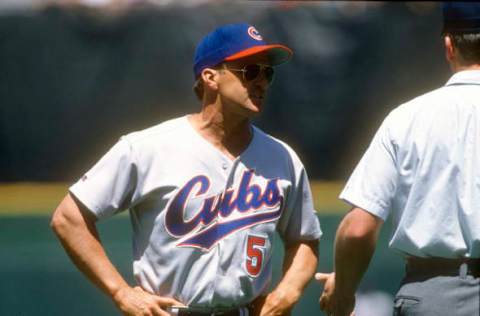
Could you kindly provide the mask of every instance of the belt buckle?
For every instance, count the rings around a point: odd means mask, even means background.
[[[174,306],[169,306],[165,309],[168,314],[169,312],[169,315],[174,316],[182,315],[184,313],[188,313],[188,307],[184,306],[180,306],[172,305]]]
[[[246,316],[250,315],[247,307],[239,307],[234,309],[226,310],[219,310],[215,311],[215,309],[206,310],[202,311],[195,308],[190,308],[186,306],[173,306],[165,308],[169,314],[173,316],[189,315],[193,315],[218,316],[222,316],[233,315]]]

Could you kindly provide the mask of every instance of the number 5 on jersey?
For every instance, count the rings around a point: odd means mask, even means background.
[[[263,265],[266,238],[259,236],[249,235],[247,240],[246,257],[246,269],[249,275],[253,277],[257,277],[260,273],[262,269]]]

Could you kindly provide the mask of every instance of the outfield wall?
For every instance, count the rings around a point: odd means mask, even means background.
[[[11,216],[1,215],[0,220],[0,247],[1,251],[0,270],[0,315],[29,316],[55,316],[118,315],[114,306],[108,298],[81,275],[74,267],[49,228],[49,219],[48,215],[36,216]],[[356,316],[388,316],[392,313],[382,314],[385,305],[391,304],[391,298],[397,287],[402,274],[401,260],[391,252],[386,250],[387,233],[386,229],[381,234],[378,247],[370,267],[358,293],[362,303],[361,307],[363,311]],[[123,275],[132,283],[131,261],[132,259],[130,238],[131,230],[129,219],[123,215],[106,221],[99,224],[100,234],[108,254]],[[320,246],[320,258],[319,271],[330,271],[332,266],[332,249],[334,232],[340,220],[340,215],[319,215],[324,234]],[[324,315],[319,312],[317,300],[322,287],[312,281],[294,311],[293,316]],[[281,241],[277,239],[275,243],[275,255],[273,259],[274,279],[277,280],[280,273],[282,253]]]

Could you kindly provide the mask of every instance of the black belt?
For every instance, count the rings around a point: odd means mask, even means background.
[[[480,259],[461,258],[457,259],[439,258],[433,258],[407,257],[406,272],[407,276],[447,276],[470,275],[476,277],[480,277]]]
[[[253,316],[252,309],[249,307],[245,307],[228,310],[221,310],[215,311],[217,310],[207,311],[201,311],[197,309],[185,307],[178,308],[174,308],[169,311],[171,315],[182,316]]]

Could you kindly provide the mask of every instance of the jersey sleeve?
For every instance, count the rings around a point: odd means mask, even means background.
[[[392,118],[390,114],[384,121],[376,133],[371,143],[350,177],[339,198],[352,205],[363,209],[385,221],[388,217],[391,209],[393,198],[395,194],[398,175],[396,164],[396,147],[391,136],[391,126]]]
[[[322,235],[319,222],[318,217],[314,208],[311,190],[307,174],[303,166],[297,158],[298,162],[294,162],[295,178],[290,191],[285,202],[285,209],[279,222],[278,229],[280,235],[286,244],[294,243],[299,241],[318,240]]]
[[[129,208],[132,196],[136,186],[137,173],[131,146],[127,140],[122,138],[78,181],[69,188],[69,192],[73,195],[89,210],[99,219],[105,218],[109,217],[118,212]]]

